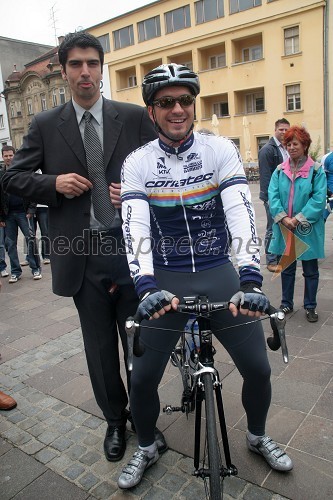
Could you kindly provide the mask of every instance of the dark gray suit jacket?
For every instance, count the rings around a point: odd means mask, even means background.
[[[282,154],[273,137],[271,137],[266,145],[260,149],[258,156],[259,165],[260,183],[260,191],[259,198],[264,201],[268,201],[268,189],[271,177],[274,171],[279,164],[283,162],[283,158]]]
[[[24,138],[22,146],[15,155],[13,162],[3,178],[3,188],[9,192],[49,206],[49,235],[52,245],[51,259],[53,283],[53,290],[56,294],[64,296],[74,296],[80,289],[84,275],[85,263],[90,243],[89,233],[91,196],[90,191],[72,199],[68,199],[56,192],[55,185],[58,174],[75,173],[88,178],[84,147],[72,102],[70,101],[62,106],[40,113],[34,117],[27,135]],[[145,109],[136,105],[103,99],[103,115],[104,153],[107,182],[120,182],[120,174],[122,163],[129,153],[156,137],[156,133]],[[116,265],[120,281],[129,275],[125,255]],[[39,168],[44,175],[35,174]]]

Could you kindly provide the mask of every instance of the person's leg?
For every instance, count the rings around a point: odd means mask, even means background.
[[[43,259],[50,259],[50,242],[48,234],[48,207],[38,207],[36,214],[37,221],[40,229],[41,237],[41,254]]]
[[[304,309],[315,309],[317,305],[317,299],[316,299],[319,281],[318,259],[311,259],[313,260],[303,261],[302,260],[303,274],[305,282],[304,293]]]
[[[25,242],[27,247],[27,256],[29,264],[32,274],[40,271],[39,253],[37,258],[36,251],[36,245],[33,221],[28,221],[26,214],[22,212],[22,213],[17,214],[17,222],[25,238]]]
[[[292,262],[286,269],[281,272],[282,297],[281,305],[288,308],[293,309],[294,300],[293,302],[294,293],[295,279],[297,265],[297,261]]]
[[[0,227],[0,273],[6,270],[7,265],[5,259],[5,232],[4,227]]]
[[[19,261],[17,248],[18,230],[18,225],[15,214],[9,213],[6,218],[5,243],[10,261],[11,271],[11,276],[21,277],[22,271]]]
[[[265,435],[265,426],[271,399],[270,367],[267,356],[265,339],[261,322],[254,320],[250,323],[251,319],[247,316],[238,315],[235,319],[229,312],[214,314],[214,333],[230,354],[235,364],[243,378],[242,401],[247,416],[248,430],[246,436],[247,445],[250,450],[263,456],[269,465],[274,469],[281,471],[288,471],[292,469],[293,465],[291,460],[286,454],[269,436]],[[228,295],[231,288],[238,290],[238,279],[234,270],[229,268],[223,272],[224,279],[216,273],[215,283],[228,283]],[[221,299],[226,301],[226,286]],[[221,297],[220,286],[216,285],[216,291]],[[226,329],[229,325],[234,327],[230,330]]]
[[[266,218],[267,222],[266,225],[265,244],[266,264],[269,265],[275,265],[279,262],[278,261],[277,255],[270,253],[268,249],[272,236],[272,227],[274,222],[271,214],[270,211],[268,202],[264,202],[264,205],[266,213]]]
[[[73,298],[79,314],[89,372],[94,393],[97,402],[110,426],[123,425],[127,422],[124,415],[128,400],[125,388],[120,373],[120,368],[118,342],[118,334],[116,320],[117,309],[116,304],[109,296],[105,282],[99,280],[98,276],[108,271],[100,269],[100,259],[96,256],[87,259],[85,276],[80,290]]]

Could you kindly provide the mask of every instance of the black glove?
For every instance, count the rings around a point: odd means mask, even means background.
[[[268,312],[270,305],[269,299],[266,296],[261,290],[258,284],[254,282],[246,282],[240,285],[240,289],[237,293],[232,296],[229,302],[233,303],[236,307],[240,307],[244,309],[248,309],[252,311]]]
[[[154,289],[144,293],[142,297],[140,297],[140,303],[138,309],[138,314],[144,319],[149,319],[156,312],[160,311],[165,306],[170,304],[172,299],[175,295],[167,291],[163,290]]]

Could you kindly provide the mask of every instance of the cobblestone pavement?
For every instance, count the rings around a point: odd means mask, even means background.
[[[50,266],[44,266],[42,280],[34,283],[26,267],[19,283],[11,285],[4,279],[0,302],[0,388],[14,397],[18,403],[17,408],[9,412],[0,412],[0,498],[29,500],[104,499],[204,499],[203,482],[193,477],[192,443],[193,439],[191,419],[187,423],[183,415],[160,416],[159,425],[166,435],[170,448],[146,474],[141,484],[129,492],[118,490],[116,482],[122,467],[136,447],[136,436],[128,430],[128,444],[124,460],[118,463],[107,462],[102,451],[106,425],[94,400],[87,369],[78,319],[71,299],[58,297],[51,293]],[[327,240],[327,258],[321,262],[321,282],[318,297],[319,323],[313,326],[306,322],[301,308],[302,278],[297,281],[295,297],[298,306],[288,322],[289,367],[282,364],[281,353],[269,353],[273,375],[273,401],[268,420],[268,430],[278,442],[285,446],[295,462],[295,469],[288,475],[272,472],[264,461],[246,450],[244,440],[244,412],[240,402],[241,380],[232,362],[222,350],[218,348],[217,363],[224,385],[223,394],[232,458],[239,470],[239,476],[225,479],[225,498],[253,500],[332,498],[333,482],[332,439],[332,388],[333,362],[332,358],[333,326],[332,301],[333,281],[332,264],[333,246],[329,236]],[[179,404],[179,378],[174,368],[169,366],[163,378],[160,391],[162,403]],[[272,281],[269,273],[264,269],[266,290],[275,305],[279,299],[279,280]],[[256,203],[259,232],[263,233],[265,221],[261,204]],[[256,201],[259,186],[254,183],[251,187]],[[333,220],[326,225],[332,236]]]

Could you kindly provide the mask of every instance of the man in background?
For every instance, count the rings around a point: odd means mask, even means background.
[[[24,236],[27,248],[27,258],[32,274],[34,280],[39,280],[42,278],[39,255],[36,248],[35,233],[32,220],[36,209],[36,204],[25,198],[25,194],[23,190],[20,196],[6,193],[0,189],[0,224],[5,230],[5,243],[10,261],[11,271],[11,275],[8,282],[11,284],[15,283],[21,278],[22,270],[19,260],[17,247],[18,241],[18,229],[21,230]],[[5,168],[0,175],[0,181],[10,167],[15,155],[15,149],[11,146],[3,146],[2,152]]]
[[[260,193],[259,198],[263,201],[266,212],[266,217],[267,221],[265,239],[265,249],[267,269],[271,272],[276,272],[278,268],[278,256],[267,252],[272,235],[272,230],[273,220],[269,210],[268,197],[268,188],[272,174],[278,165],[288,158],[288,154],[283,145],[283,140],[285,132],[290,128],[290,122],[283,118],[277,120],[275,123],[275,130],[274,135],[269,140],[267,144],[261,148],[258,154],[260,181]]]

